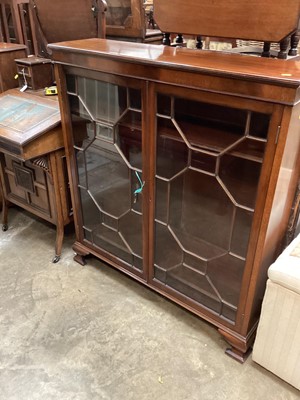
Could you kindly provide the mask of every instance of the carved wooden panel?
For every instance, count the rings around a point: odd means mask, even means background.
[[[15,175],[16,185],[22,188],[26,191],[31,193],[35,193],[34,178],[34,171],[31,169],[15,162],[13,164],[14,173]]]

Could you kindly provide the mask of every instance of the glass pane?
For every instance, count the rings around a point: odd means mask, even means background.
[[[157,156],[156,171],[157,175],[170,179],[186,168],[188,160],[189,149],[186,146],[182,138],[179,133],[174,126],[171,120],[167,120],[162,118],[158,118],[157,125],[157,139],[158,143],[157,148]]]
[[[252,136],[257,137],[265,139],[267,138],[267,133],[270,120],[270,116],[260,113],[252,113],[250,126],[249,133]]]
[[[105,13],[107,25],[124,26],[126,25],[126,20],[130,17],[132,13],[131,8],[131,0],[115,0],[114,2],[110,2],[108,3],[106,13]]]
[[[229,155],[225,155],[221,158],[219,175],[226,188],[230,193],[238,204],[254,209],[255,205],[257,190],[261,167],[261,163]]]
[[[141,116],[141,112],[128,111],[120,120],[116,128],[116,141],[121,152],[124,158],[133,168],[142,169],[142,154],[141,131],[142,127]]]
[[[73,79],[69,79],[71,88],[76,84],[79,96],[69,95],[72,117],[80,197],[82,210],[84,236],[87,241],[120,259],[129,267],[142,271],[143,265],[142,199],[143,195],[141,111],[130,111],[130,102],[133,98],[137,107],[142,97],[140,91],[94,80],[77,77],[74,85]]]
[[[158,95],[157,136],[155,236],[154,274],[155,278],[182,294],[193,299],[222,317],[234,322],[236,315],[255,205],[256,195],[263,159],[268,129],[269,116],[223,106],[218,106],[195,101]],[[170,118],[163,118],[165,105],[170,107]],[[254,128],[255,122],[263,120],[263,128]],[[252,135],[248,134],[252,126]]]
[[[121,114],[125,111],[127,104],[127,89],[122,87],[108,83],[80,77],[77,77],[78,95],[81,101],[81,114],[86,113],[91,116],[93,120],[102,121],[113,123],[117,121]]]
[[[75,94],[77,93],[76,86],[76,80],[75,76],[71,75],[66,75],[67,86],[68,90],[69,93],[73,93]]]
[[[133,89],[129,88],[129,106],[134,109],[141,110],[141,100],[140,91],[136,89]]]
[[[217,158],[214,156],[206,154],[201,152],[191,151],[191,167],[205,171],[212,173],[215,173],[216,169],[216,164]]]
[[[189,146],[197,149],[201,149],[212,152],[219,152],[231,145],[244,136],[246,128],[247,111],[237,110],[227,107],[207,104],[190,100],[174,98],[174,118],[180,129],[189,143]]]
[[[157,113],[166,116],[171,116],[171,98],[168,96],[160,95],[160,93],[157,97]]]

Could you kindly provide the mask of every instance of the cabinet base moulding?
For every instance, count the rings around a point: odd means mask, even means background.
[[[230,333],[222,329],[218,329],[218,331],[231,346],[225,350],[225,353],[239,362],[244,363],[248,357],[252,350],[251,347],[254,341],[256,331],[257,323],[253,329],[252,329],[250,333],[246,338],[241,336],[234,333]]]

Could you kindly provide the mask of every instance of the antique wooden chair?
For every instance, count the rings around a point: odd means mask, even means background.
[[[30,54],[34,53],[33,46],[33,42],[29,9],[29,0],[0,0],[0,41],[8,43],[15,43],[24,44],[28,47],[27,53]]]
[[[148,43],[161,43],[163,36],[161,31],[154,26],[154,23],[148,23],[148,17],[147,15],[154,1],[150,0],[146,3],[142,0],[107,0],[106,23],[106,35],[108,38],[134,41]]]
[[[49,49],[47,49],[47,44],[53,42],[58,42],[67,40],[91,38],[94,37],[105,37],[105,18],[106,2],[103,0],[90,0],[86,1],[70,0],[66,1],[56,0],[52,0],[49,7],[49,3],[41,0],[29,0],[31,13],[33,22],[34,36],[36,39],[35,48],[37,49],[36,54],[47,57],[51,55]]]
[[[154,6],[154,17],[159,27],[165,34],[163,43],[167,45],[171,44],[170,37],[170,33],[175,32],[180,32],[175,40],[178,45],[183,42],[182,35],[197,35],[197,48],[202,49],[202,37],[211,37],[235,39],[251,40],[264,43],[261,55],[265,57],[270,57],[271,53],[270,51],[271,43],[280,43],[280,49],[278,53],[278,58],[286,59],[288,55],[293,56],[297,55],[297,48],[299,40],[298,28],[300,8],[300,1],[291,0],[279,1],[268,0],[259,3],[252,0],[241,0],[238,2],[217,2],[213,3],[209,0],[202,0],[201,2],[173,0],[153,0]],[[285,32],[289,32],[288,36]]]

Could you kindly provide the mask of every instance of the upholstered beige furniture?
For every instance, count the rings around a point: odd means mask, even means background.
[[[263,302],[261,315],[253,350],[253,360],[261,365],[300,390],[300,234],[285,250],[278,258],[274,264],[269,269],[268,274],[269,278]]]

